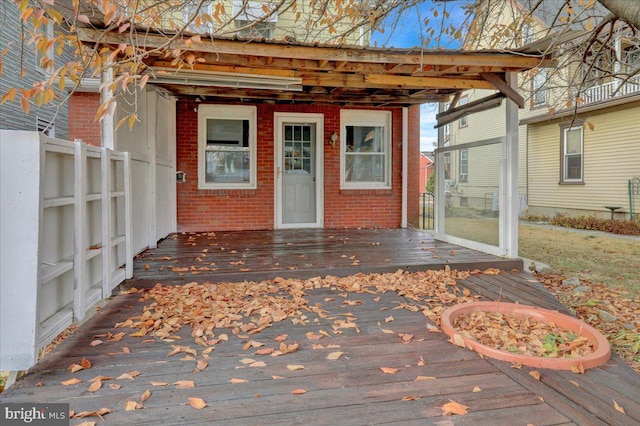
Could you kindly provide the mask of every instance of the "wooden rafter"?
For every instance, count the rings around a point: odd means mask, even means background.
[[[417,49],[382,49],[353,46],[325,46],[257,41],[251,42],[219,38],[207,39],[203,37],[201,43],[183,35],[169,44],[183,59],[192,53],[198,61],[190,66],[180,62],[176,65],[172,58],[161,57],[153,50],[166,46],[167,36],[150,33],[139,39],[138,51],[148,50],[150,56],[144,60],[153,76],[149,83],[159,85],[176,95],[193,96],[208,96],[222,99],[235,98],[283,102],[333,102],[345,105],[413,105],[421,103],[448,101],[451,95],[467,89],[496,89],[517,101],[519,96],[515,90],[508,88],[501,77],[507,72],[519,72],[538,66],[554,65],[554,61],[540,56],[516,55],[502,52],[424,51]],[[240,87],[219,80],[219,73],[276,79],[296,79],[296,93],[291,85],[281,88],[274,86],[259,88],[250,84]],[[130,42],[128,35],[86,28],[77,28],[78,35],[84,43],[116,46]],[[161,77],[157,72],[160,68],[166,71]],[[214,86],[227,84],[222,88]]]

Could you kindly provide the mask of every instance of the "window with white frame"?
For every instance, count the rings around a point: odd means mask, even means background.
[[[186,28],[186,30],[196,33],[209,32],[213,29],[212,25],[213,21],[211,17],[212,13],[212,5],[211,1],[205,1],[198,10],[199,1],[193,0],[191,2],[186,4],[184,8],[184,23],[189,22],[193,17],[193,19]]]
[[[464,149],[459,151],[459,182],[468,182],[468,149]]]
[[[391,188],[391,111],[341,110],[341,187],[350,189],[383,188]]]
[[[583,126],[577,126],[575,127],[566,127],[562,129],[562,148],[561,183],[583,183]]]
[[[200,189],[256,189],[256,174],[257,112],[255,106],[209,105],[201,105],[198,110],[198,173]]]
[[[46,75],[51,75],[54,65],[54,49],[50,46],[55,35],[53,22],[50,22],[40,25],[36,30],[36,40],[35,44],[36,48],[36,53],[35,57],[36,63],[36,69],[45,74]]]
[[[468,119],[467,115],[466,115],[461,118],[460,118],[458,122],[459,124],[459,128],[467,127],[468,125]],[[468,97],[464,96],[460,98],[458,105],[460,107],[467,104],[468,102]]]
[[[235,19],[235,24],[239,37],[248,38],[256,38],[273,39],[275,36],[277,17],[277,12],[272,11],[267,3],[252,1],[234,0],[232,12]]]
[[[544,69],[540,69],[536,71],[533,77],[532,86],[532,94],[533,106],[535,107],[547,104],[547,71]]]

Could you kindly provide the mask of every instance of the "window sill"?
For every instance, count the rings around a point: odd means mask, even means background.
[[[582,181],[570,182],[561,181],[557,184],[560,185],[574,186],[576,185],[581,186],[579,185],[584,185],[586,184]]]
[[[393,194],[392,188],[361,188],[357,189],[353,188],[343,188],[339,190],[341,195],[383,195],[388,196]]]

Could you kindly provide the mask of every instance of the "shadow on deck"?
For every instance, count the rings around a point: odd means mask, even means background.
[[[195,359],[181,359],[186,353],[168,356],[172,343],[126,334],[119,341],[107,338],[127,329],[113,325],[139,315],[147,304],[136,294],[119,294],[4,394],[0,395],[0,402],[67,402],[75,412],[108,409],[114,411],[104,416],[105,424],[157,424],[168,425],[249,424],[352,425],[393,423],[414,424],[487,425],[533,424],[538,425],[631,425],[640,423],[640,376],[614,356],[606,365],[578,374],[540,369],[540,381],[531,376],[527,367],[514,368],[508,363],[478,357],[474,352],[451,345],[443,334],[427,331],[428,320],[422,313],[400,308],[411,301],[395,292],[351,293],[327,287],[305,291],[309,306],[322,306],[326,317],[308,311],[306,323],[277,322],[259,333],[248,336],[224,330],[231,338],[216,345],[209,355],[207,368],[197,372]],[[515,265],[509,261],[434,241],[425,234],[405,230],[353,231],[304,231],[283,232],[183,234],[164,240],[157,249],[143,253],[136,263],[136,279],[126,282],[126,287],[198,281],[230,281],[232,277],[312,276],[438,268],[448,265],[452,268],[504,268],[499,275],[477,274],[457,282],[458,287],[486,300],[516,301],[566,312],[565,308],[538,282],[525,273],[510,271]],[[299,343],[298,351],[280,356],[259,355],[249,340],[277,349],[283,334],[287,334],[286,344]],[[452,400],[470,407],[467,415],[443,417],[440,406]],[[193,343],[190,327],[184,326],[173,344],[194,347],[202,359],[202,347]],[[341,318],[349,318],[358,328],[345,328],[337,335],[330,323]],[[72,374],[67,368],[86,356],[93,367]],[[125,411],[127,401],[139,401],[146,390],[152,391],[139,410]],[[208,405],[199,411],[189,406],[188,397],[202,398]],[[102,388],[90,392],[90,379],[104,375]],[[195,382],[193,388],[179,389],[174,383],[183,380]],[[73,377],[83,381],[66,387],[60,383]],[[132,379],[116,377],[134,371],[140,374]],[[337,359],[327,359],[329,353],[343,352]],[[253,366],[247,358],[265,363]],[[97,337],[105,343],[90,345]],[[614,401],[627,412],[615,410]],[[71,419],[74,425],[88,419]],[[316,340],[321,330],[328,334]]]

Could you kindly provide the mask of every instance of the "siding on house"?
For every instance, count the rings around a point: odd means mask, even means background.
[[[640,176],[640,101],[613,108],[606,108],[577,117],[589,121],[594,127],[592,131],[588,125],[584,125],[583,171],[584,185],[559,185],[560,178],[561,120],[555,120],[548,124],[544,123],[530,125],[529,132],[530,139],[536,143],[530,143],[528,151],[529,163],[529,209],[532,214],[551,214],[558,209],[572,213],[583,214],[598,212],[604,217],[609,217],[609,212],[603,206],[619,206],[624,208],[619,211],[628,213],[629,207],[627,183],[630,178]],[[634,212],[640,207],[640,200],[637,200]]]
[[[22,40],[21,24],[17,7],[5,6],[2,10],[2,27],[0,31],[0,49],[9,48],[3,59],[3,71],[0,80],[0,96],[4,95],[11,87],[30,89],[34,83],[44,80],[46,76],[44,72],[37,64],[35,45],[27,43],[34,28],[24,25],[25,41]],[[6,102],[0,106],[0,129],[25,130],[33,131],[37,130],[37,119],[49,122],[53,121],[55,125],[55,137],[66,139],[68,135],[68,106],[62,102],[66,94],[55,88],[58,99],[51,104],[37,108],[34,104],[27,115],[22,111],[19,91],[14,102]],[[70,53],[65,50],[62,56],[55,55],[55,60],[56,65],[70,61],[72,57]]]

